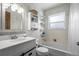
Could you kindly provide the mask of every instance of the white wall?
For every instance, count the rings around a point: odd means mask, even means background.
[[[69,25],[69,52],[70,50],[72,54],[79,55],[79,45],[78,47],[77,42],[79,42],[79,4],[71,4],[70,10],[70,14]]]
[[[0,31],[1,29],[1,24],[2,26],[1,19],[1,2],[0,5]]]
[[[46,37],[47,43],[45,43],[51,46],[56,48],[61,49],[67,50],[68,38],[68,19],[69,21],[68,17],[69,13],[68,15],[69,11],[69,4],[62,4],[60,5],[55,7],[47,10],[45,12],[45,17],[46,15],[45,22],[46,25],[45,26],[46,31],[45,29],[46,33],[47,36]],[[65,30],[61,30],[57,29],[57,30],[52,29],[48,29],[48,20],[47,22],[48,18],[46,18],[50,15],[55,14],[53,13],[62,12],[60,11],[65,11],[66,12],[65,16],[66,15],[65,21],[65,25],[66,29]],[[57,39],[57,42],[54,42],[53,39]]]

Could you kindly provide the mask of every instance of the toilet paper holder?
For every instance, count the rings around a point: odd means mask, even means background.
[[[77,42],[77,46],[79,46],[79,42]]]
[[[54,42],[57,42],[57,39],[53,39]]]

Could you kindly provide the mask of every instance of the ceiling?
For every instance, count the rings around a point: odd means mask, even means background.
[[[44,10],[51,8],[60,4],[61,3],[27,3],[24,5],[28,5],[32,7],[32,8],[36,8]]]

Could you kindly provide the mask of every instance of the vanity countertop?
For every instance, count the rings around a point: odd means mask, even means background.
[[[35,40],[35,38],[31,37],[23,37],[25,38],[21,37],[19,39],[15,39],[11,40],[13,39],[8,40],[4,40],[0,41],[0,50],[6,48],[20,44],[26,42],[33,40]]]

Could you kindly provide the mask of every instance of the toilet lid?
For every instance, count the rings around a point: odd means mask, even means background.
[[[37,51],[42,52],[48,52],[48,49],[43,47],[40,47],[36,49]]]

